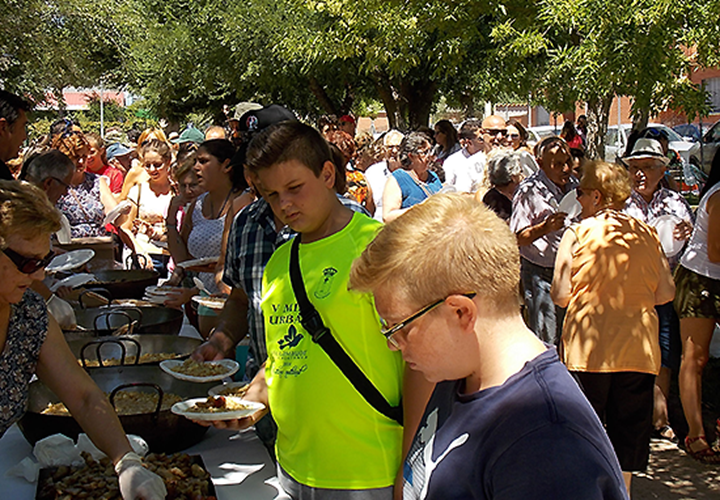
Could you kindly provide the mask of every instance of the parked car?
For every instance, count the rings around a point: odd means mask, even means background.
[[[609,126],[605,138],[605,161],[614,162],[617,157],[621,157],[625,152],[627,145],[629,135],[632,128],[632,124],[623,124],[618,131],[617,125]],[[669,148],[678,152],[685,162],[690,163],[694,155],[699,155],[700,147],[698,143],[694,143],[680,136],[677,132],[663,124],[659,124],[649,123],[648,127],[664,131],[667,135],[669,139]],[[717,132],[720,133],[720,128]]]
[[[673,128],[678,134],[694,142],[700,142],[701,132],[703,136],[713,124],[709,123],[702,123],[702,132],[697,124],[686,124],[678,125]]]
[[[691,164],[694,165],[702,170],[708,175],[709,173],[712,161],[720,145],[720,121],[717,121],[704,135],[701,142],[695,144],[699,147],[692,154],[690,157]],[[702,145],[702,149],[698,146]]]
[[[549,136],[559,136],[561,130],[561,126],[557,127],[553,125],[546,125],[540,126],[530,127],[527,129],[529,134],[528,141],[528,145],[530,148],[534,148],[534,146],[545,138]]]

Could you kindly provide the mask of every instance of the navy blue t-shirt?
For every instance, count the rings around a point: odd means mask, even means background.
[[[404,465],[404,499],[466,499],[563,500],[628,499],[619,463],[603,427],[589,403],[558,357],[554,346],[532,360],[502,385],[468,395],[460,394],[465,381],[442,382],[435,389]]]

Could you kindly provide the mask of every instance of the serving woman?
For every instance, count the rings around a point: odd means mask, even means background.
[[[586,165],[577,193],[582,209],[582,221],[567,229],[559,246],[551,292],[554,303],[567,308],[561,341],[562,360],[579,382],[588,399],[606,428],[620,463],[629,493],[632,472],[645,470],[649,457],[649,443],[652,426],[654,380],[660,368],[661,358],[658,337],[658,321],[655,306],[673,300],[675,288],[668,264],[654,230],[642,222],[629,216],[621,211],[632,190],[629,177],[623,166],[601,162],[593,162]]]
[[[59,228],[59,214],[49,203],[44,193],[30,184],[10,181],[0,181],[0,436],[23,415],[26,407],[30,380],[35,373],[41,381],[57,394],[83,429],[97,446],[112,459],[119,477],[121,493],[126,500],[142,499],[151,500],[165,498],[165,488],[161,479],[143,467],[139,457],[132,450],[116,414],[104,394],[80,366],[68,347],[57,323],[47,312],[44,300],[29,288],[34,280],[43,280],[45,267],[53,255],[50,249],[50,234]]]
[[[390,222],[404,213],[407,209],[440,191],[442,183],[435,173],[428,169],[433,158],[432,147],[424,134],[414,132],[404,137],[400,146],[398,157],[402,168],[396,170],[392,172],[385,185],[383,196],[383,218],[385,222]]]

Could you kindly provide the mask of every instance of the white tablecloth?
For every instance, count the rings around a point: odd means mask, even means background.
[[[218,500],[235,500],[241,498],[256,500],[270,500],[283,498],[272,484],[276,481],[274,468],[262,444],[251,429],[240,433],[211,428],[201,442],[185,451],[190,454],[200,454],[214,482]],[[35,498],[36,484],[29,483],[23,479],[6,476],[6,471],[31,454],[32,448],[22,435],[18,427],[14,424],[0,440],[0,498],[10,500],[31,500]]]

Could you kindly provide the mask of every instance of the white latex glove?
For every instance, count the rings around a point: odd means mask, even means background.
[[[47,306],[48,310],[59,324],[62,329],[73,330],[77,327],[77,323],[74,311],[68,302],[67,302],[53,294],[47,302]]]
[[[142,463],[140,456],[133,452],[127,452],[115,466],[115,470],[118,475],[119,485],[120,491],[124,500],[160,500],[165,499],[167,492],[163,480],[157,475],[145,468]]]

